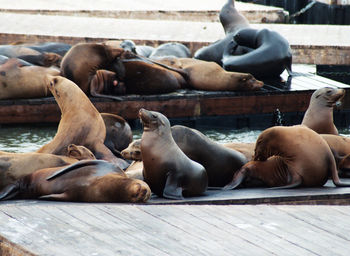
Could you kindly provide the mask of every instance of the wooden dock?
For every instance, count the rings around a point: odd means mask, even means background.
[[[226,196],[231,198],[231,203],[227,202],[219,206],[222,195],[215,198],[206,195],[211,200],[206,202],[202,201],[200,205],[196,204],[196,199],[189,199],[185,202],[170,201],[161,203],[156,197],[144,204],[98,204],[40,201],[33,200],[0,202],[0,252],[1,256],[34,255],[70,256],[81,255],[144,255],[294,255],[348,255],[350,248],[350,239],[348,235],[350,228],[349,188],[335,188],[329,183],[325,188],[277,190],[261,189],[240,189],[226,192]],[[272,205],[269,198],[281,198],[279,204],[293,204],[291,205]],[[322,201],[321,194],[328,198]],[[327,205],[313,205],[322,202]],[[302,194],[307,195],[301,202]],[[242,202],[244,198],[249,200]]]
[[[173,93],[154,95],[129,95],[121,96],[122,101],[115,101],[107,99],[97,98],[89,98],[100,112],[113,113],[121,116],[128,120],[133,120],[138,119],[138,112],[140,108],[150,109],[161,112],[169,118],[197,118],[221,116],[242,116],[272,114],[278,108],[283,114],[299,112],[303,113],[308,107],[311,95],[316,90],[323,87],[344,88],[346,93],[339,111],[346,113],[350,112],[350,85],[341,83],[307,72],[307,66],[301,65],[294,65],[293,68],[297,74],[288,81],[288,75],[286,71],[282,75],[282,83],[279,79],[266,81],[264,87],[258,91],[252,92],[213,92],[189,90],[181,90]],[[47,98],[11,100],[0,100],[0,124],[31,123],[55,123],[59,122],[61,114],[58,105],[52,96]],[[240,122],[244,122],[236,128],[250,127],[248,117]],[[342,126],[346,126],[350,120],[349,118],[344,118]]]

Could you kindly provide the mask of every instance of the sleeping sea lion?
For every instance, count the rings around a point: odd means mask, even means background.
[[[145,202],[149,199],[151,192],[148,185],[144,182],[140,180],[132,179],[128,178],[120,168],[108,162],[99,160],[86,160],[64,167],[42,169],[23,177],[14,183],[8,186],[0,192],[0,200],[17,199],[45,199],[65,201],[92,202],[130,202],[134,203],[141,202]]]

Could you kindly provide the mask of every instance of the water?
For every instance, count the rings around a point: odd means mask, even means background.
[[[57,130],[57,126],[29,126],[6,126],[0,128],[0,150],[8,152],[31,152],[35,151],[45,144],[52,140],[55,135]],[[196,127],[208,137],[218,142],[223,143],[232,141],[245,142],[255,142],[262,130],[252,130],[245,128],[246,129],[233,130],[227,127],[217,127],[213,128],[207,127]],[[350,129],[342,129],[338,131],[342,135],[350,137]],[[142,134],[142,130],[133,130],[134,139],[140,138]]]

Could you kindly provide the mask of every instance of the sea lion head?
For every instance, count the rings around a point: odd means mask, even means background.
[[[317,104],[325,106],[332,108],[339,103],[344,96],[345,95],[345,91],[344,89],[325,87],[324,87],[317,90],[313,93],[311,98],[311,102],[317,102]]]
[[[144,131],[149,131],[156,130],[162,128],[169,129],[170,131],[170,123],[168,119],[162,114],[158,112],[153,111],[149,111],[145,109],[141,108],[139,111],[139,117],[144,127]]]
[[[141,149],[141,139],[138,139],[129,144],[129,145],[126,149],[122,150],[121,154],[123,158],[131,160],[142,160]]]
[[[151,192],[150,188],[149,188],[148,184],[141,180],[135,179],[131,179],[132,181],[127,185],[127,189],[129,197],[127,201],[128,202],[136,203],[137,202],[145,202],[150,198]]]
[[[120,43],[120,47],[127,51],[128,51],[132,52],[136,54],[136,47],[135,43],[131,40],[124,40],[124,41]]]
[[[67,148],[67,156],[78,160],[91,159],[96,159],[93,153],[87,148],[83,146],[78,146],[74,144],[70,144]]]
[[[259,90],[264,84],[265,83],[261,81],[256,79],[254,76],[248,73],[241,73],[241,75],[239,78],[238,84],[239,84],[238,90],[245,91]]]

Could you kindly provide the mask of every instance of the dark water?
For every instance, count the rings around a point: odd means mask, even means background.
[[[33,152],[51,140],[55,135],[57,130],[56,126],[9,126],[0,128],[0,150],[10,152]],[[255,142],[262,130],[255,130],[245,129],[233,130],[226,127],[217,127],[213,128],[203,127],[198,127],[196,128],[212,139],[221,143],[233,141],[244,142]],[[140,138],[142,134],[142,130],[133,130],[134,139]],[[338,131],[343,135],[350,136],[350,129],[343,129]]]

